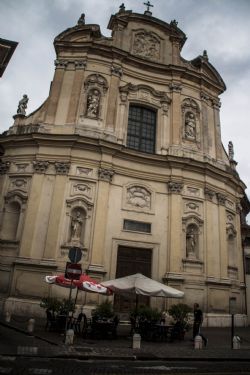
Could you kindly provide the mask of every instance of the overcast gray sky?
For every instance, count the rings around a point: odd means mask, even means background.
[[[241,178],[248,187],[247,193],[250,197],[250,158],[248,150],[250,146],[250,51],[249,45],[250,33],[250,0],[151,0],[153,16],[157,17],[168,23],[173,19],[178,20],[178,27],[185,33],[188,38],[182,50],[182,56],[186,59],[190,60],[203,53],[203,50],[207,50],[210,62],[219,72],[227,86],[226,92],[221,95],[221,118],[222,140],[226,150],[228,149],[228,141],[232,141],[234,145],[235,159],[238,163],[237,169]],[[86,23],[100,24],[103,35],[110,36],[110,31],[106,28],[111,15],[117,12],[123,1],[127,8],[142,14],[146,8],[143,4],[146,0],[12,0],[0,0],[0,37],[18,42],[19,44],[3,76],[0,80],[0,132],[9,128],[13,122],[12,116],[16,113],[18,102],[24,93],[28,95],[29,99],[27,114],[39,107],[48,95],[50,84],[53,78],[55,54],[53,44],[54,38],[62,31],[75,25],[81,13],[85,13]]]

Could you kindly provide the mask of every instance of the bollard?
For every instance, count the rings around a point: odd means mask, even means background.
[[[233,339],[233,349],[240,349],[240,341],[241,341],[239,336],[234,336]]]
[[[6,311],[5,316],[5,322],[9,323],[11,320],[11,315],[9,311]]]
[[[195,336],[194,343],[194,349],[202,349],[202,337],[200,335],[196,335],[198,336]]]
[[[35,320],[34,318],[30,318],[28,321],[27,330],[30,335],[34,332]]]
[[[136,334],[136,332],[133,336],[133,341],[132,348],[135,349],[140,349],[141,343],[141,338],[140,334]]]
[[[68,345],[73,345],[74,337],[74,330],[70,329],[66,331],[65,344]]]

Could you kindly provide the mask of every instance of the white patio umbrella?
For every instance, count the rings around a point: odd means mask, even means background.
[[[102,282],[101,284],[106,287],[110,288],[114,293],[123,294],[134,293],[138,295],[151,296],[162,297],[181,298],[184,296],[184,292],[178,290],[174,288],[161,283],[145,276],[139,273],[107,281]]]

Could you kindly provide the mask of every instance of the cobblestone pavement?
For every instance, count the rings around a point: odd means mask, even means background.
[[[73,345],[64,345],[64,335],[56,332],[49,332],[45,330],[45,320],[36,320],[34,332],[30,336],[27,332],[27,319],[22,319],[14,316],[8,324],[0,317],[0,328],[6,332],[9,332],[10,338],[16,332],[23,335],[21,342],[11,346],[6,344],[0,339],[0,354],[5,355],[25,355],[47,357],[56,357],[86,359],[107,359],[109,358],[141,360],[180,359],[189,360],[224,360],[228,359],[233,360],[243,360],[250,361],[250,327],[245,327],[235,328],[235,333],[241,338],[240,349],[234,350],[231,347],[231,328],[204,328],[203,333],[208,339],[208,343],[207,347],[200,350],[195,349],[191,337],[191,332],[188,332],[184,340],[171,343],[167,342],[153,342],[141,341],[140,349],[132,349],[132,337],[128,336],[129,326],[120,326],[118,329],[118,335],[117,339],[100,340],[88,339],[75,335]]]

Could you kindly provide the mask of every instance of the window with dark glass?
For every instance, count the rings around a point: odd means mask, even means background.
[[[245,260],[245,270],[246,274],[250,275],[250,257],[246,257]]]
[[[138,150],[144,152],[151,153],[155,153],[155,145],[156,123],[156,111],[143,107],[139,106],[131,105],[129,109],[128,127],[127,136],[127,147]]]
[[[126,230],[142,232],[151,233],[151,223],[139,222],[140,221],[126,220],[126,219],[124,220],[123,229]]]

